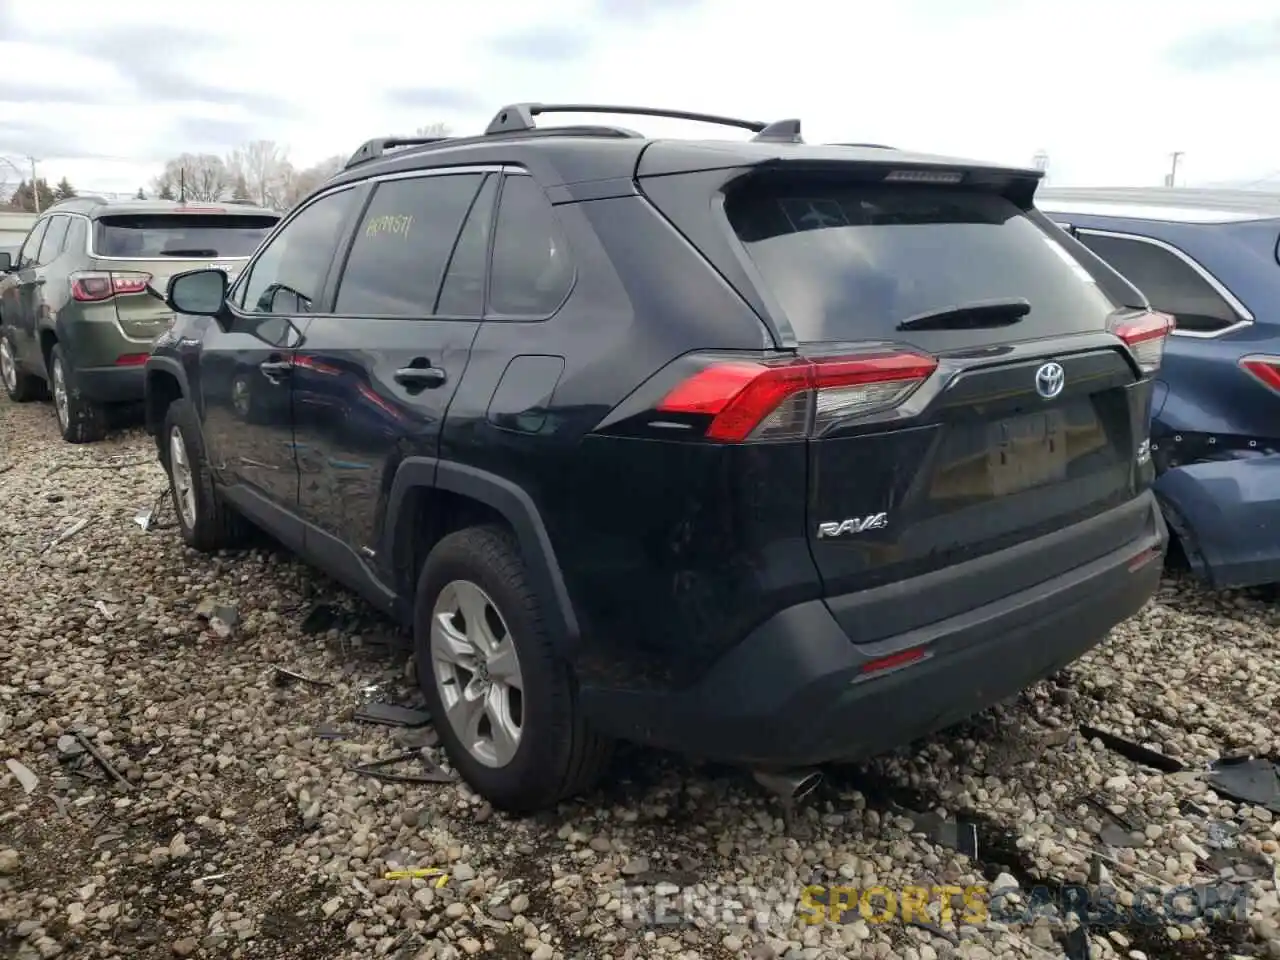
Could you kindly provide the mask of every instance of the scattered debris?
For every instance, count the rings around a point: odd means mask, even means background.
[[[347,736],[340,728],[332,724],[322,723],[315,728],[315,733],[318,738],[324,740],[338,740],[343,739]]]
[[[455,781],[454,777],[445,771],[428,756],[425,750],[413,750],[404,752],[382,760],[359,766],[347,767],[350,771],[388,782],[413,783],[451,783]],[[421,775],[390,773],[385,769],[396,764],[416,759],[427,772]]]
[[[918,813],[907,809],[904,814],[911,819],[917,832],[923,833],[932,840],[972,859],[978,859],[978,842],[977,823],[961,818],[952,819],[933,813]]]
[[[103,755],[81,731],[77,730],[72,734],[83,748],[106,774],[113,779],[125,790],[132,790],[132,785],[107,758]]]
[[[1264,807],[1274,813],[1280,813],[1280,772],[1272,759],[1245,757],[1226,757],[1213,762],[1205,779],[1215,791],[1238,801]]]
[[[198,619],[207,620],[211,618],[218,606],[217,602],[209,598],[204,598],[198,604],[194,612],[194,616]]]
[[[935,936],[946,940],[956,947],[960,945],[960,937],[935,923],[926,921],[911,916],[903,919],[904,925],[918,928],[927,931]]]
[[[338,621],[338,612],[330,603],[318,603],[311,608],[303,619],[300,628],[301,632],[308,634],[316,634],[323,633],[333,628]]]
[[[1082,724],[1079,731],[1088,740],[1098,739],[1106,747],[1137,763],[1168,773],[1177,773],[1184,770],[1184,764],[1173,758],[1113,734]]]
[[[233,606],[218,606],[214,610],[208,621],[211,628],[218,637],[223,638],[230,636],[239,619],[237,608]]]
[[[134,517],[134,522],[138,524],[145,533],[153,528],[160,529],[172,525],[168,523],[160,524],[159,519],[165,507],[170,501],[171,491],[170,487],[165,487],[151,506],[140,508]]]
[[[56,745],[60,755],[61,759],[66,760],[81,756],[85,753],[84,749],[76,737],[69,734],[64,734],[58,738]]]
[[[39,777],[17,759],[11,758],[6,761],[6,765],[10,771],[15,776],[27,795],[31,794],[39,782]]]
[[[98,610],[107,621],[114,621],[115,615],[103,600],[96,600],[93,605],[94,609]]]
[[[333,683],[308,676],[277,665],[271,665],[274,671],[273,680],[274,684],[279,687],[286,687],[296,682],[321,687],[332,687]]]
[[[80,532],[84,529],[91,523],[93,518],[82,518],[74,522],[72,526],[42,548],[39,554],[42,554],[66,541]]]
[[[431,715],[426,711],[388,703],[377,702],[367,704],[356,711],[352,719],[357,721],[385,725],[415,728],[425,726],[431,723]]]
[[[437,888],[443,888],[447,883],[450,876],[439,868],[412,868],[388,871],[384,873],[384,880],[415,879],[424,879],[432,877],[436,878],[432,885]]]

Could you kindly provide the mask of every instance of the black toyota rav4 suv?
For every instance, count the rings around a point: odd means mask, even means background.
[[[373,140],[278,225],[234,283],[207,268],[174,278],[167,295],[178,319],[147,361],[148,412],[188,544],[204,551],[231,545],[249,520],[412,627],[419,678],[451,761],[479,792],[506,810],[534,810],[589,786],[618,738],[788,776],[819,763],[864,758],[965,718],[1073,661],[1147,601],[1159,579],[1167,533],[1152,495],[1148,429],[1150,394],[1171,322],[1114,271],[1033,208],[1040,173],[871,146],[805,145],[796,120],[769,124],[635,108],[519,104],[500,110],[484,135],[450,140]],[[743,142],[654,140],[615,126],[535,127],[534,116],[556,112],[671,115],[745,127],[756,136]]]

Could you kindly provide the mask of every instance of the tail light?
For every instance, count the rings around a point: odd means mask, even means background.
[[[147,290],[152,279],[152,274],[138,272],[75,272],[70,275],[72,299],[83,302],[95,302],[107,300],[117,295],[142,293]]]
[[[839,418],[883,411],[900,405],[936,370],[937,360],[925,355],[897,352],[867,356],[824,359],[790,359],[778,362],[735,361],[712,364],[673,388],[656,407],[661,412],[710,416],[705,438],[730,443],[752,440],[794,439],[810,436]]]
[[[1240,359],[1238,363],[1242,368],[1265,386],[1280,393],[1280,357],[1270,356],[1247,356]]]
[[[1137,315],[1129,315],[1113,326],[1112,331],[1128,345],[1143,374],[1154,374],[1160,368],[1166,340],[1173,330],[1175,322],[1173,317],[1156,311],[1147,311]]]
[[[115,363],[116,366],[144,366],[149,358],[149,354],[145,353],[136,353],[134,354],[124,354],[117,357]]]

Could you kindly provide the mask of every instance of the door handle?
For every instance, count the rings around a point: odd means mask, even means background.
[[[412,366],[396,370],[394,380],[403,386],[432,388],[440,386],[446,382],[447,376],[444,369],[431,366]]]
[[[289,375],[292,370],[292,364],[287,361],[267,361],[259,364],[259,368],[268,379],[274,381],[278,378]]]

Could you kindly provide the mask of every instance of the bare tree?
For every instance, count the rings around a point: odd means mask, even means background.
[[[335,155],[312,166],[296,172],[290,184],[286,199],[286,207],[291,208],[343,169],[346,160],[343,156]]]
[[[288,191],[296,173],[287,157],[287,149],[273,141],[258,139],[232,152],[228,160],[232,181],[238,184],[241,177],[250,199],[265,207],[282,209],[286,206]]]
[[[153,183],[153,193],[162,198],[173,198],[199,202],[209,202],[223,199],[230,186],[230,177],[225,162],[214,154],[183,154],[167,161],[161,174]]]
[[[435,122],[419,127],[414,131],[414,135],[418,137],[448,137],[452,135],[452,131],[448,124],[441,122]]]

